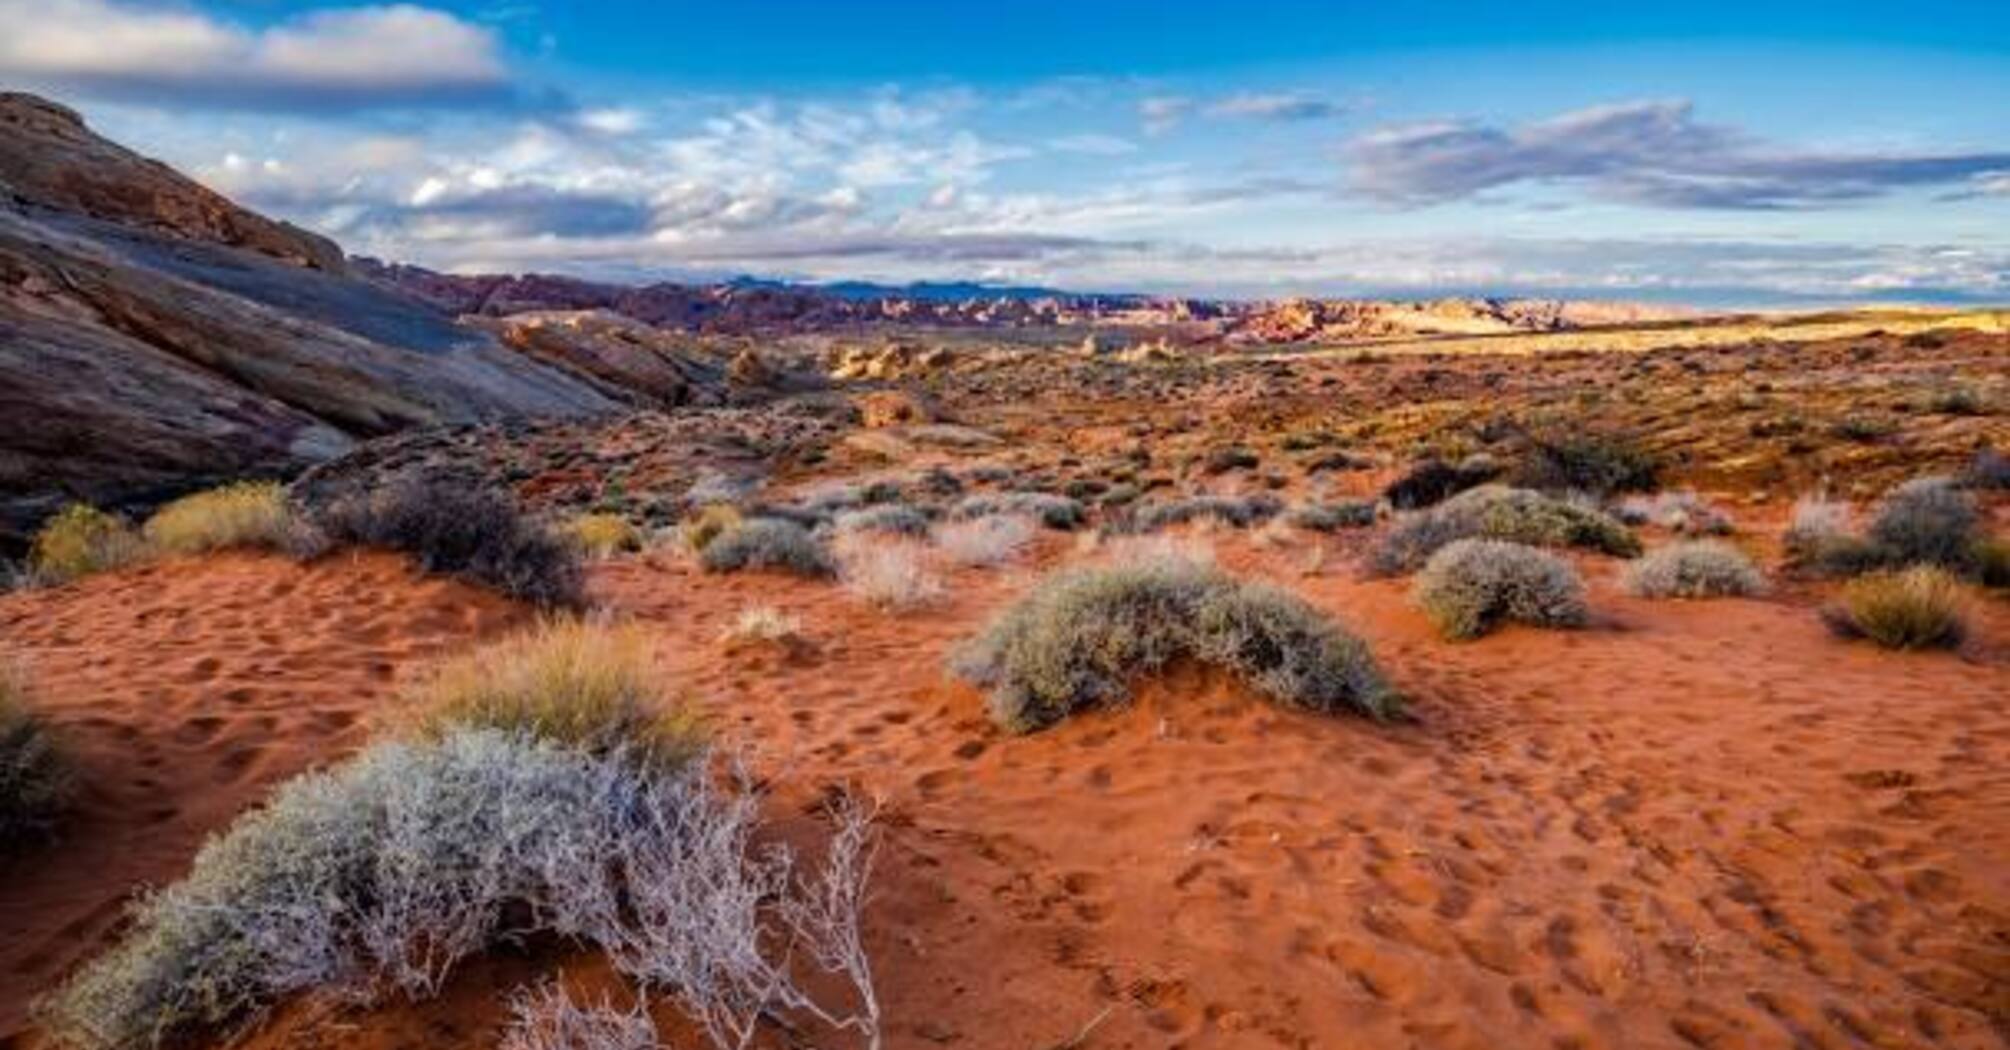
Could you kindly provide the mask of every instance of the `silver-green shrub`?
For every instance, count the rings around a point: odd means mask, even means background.
[[[1431,557],[1413,584],[1412,598],[1447,638],[1462,640],[1480,637],[1506,621],[1552,627],[1580,627],[1589,617],[1582,584],[1575,570],[1561,558],[1532,546],[1492,539],[1462,539],[1448,544]]]
[[[1743,552],[1727,543],[1706,540],[1674,543],[1655,549],[1628,565],[1622,580],[1629,593],[1648,598],[1696,598],[1755,595],[1765,590],[1765,579],[1759,570]]]

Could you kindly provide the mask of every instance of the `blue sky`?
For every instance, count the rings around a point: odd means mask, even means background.
[[[2010,4],[1365,5],[1296,3],[595,3],[519,0],[364,7],[275,0],[164,3],[139,0],[0,0],[0,83],[46,92],[83,110],[98,128],[256,207],[334,235],[349,249],[456,270],[541,270],[630,279],[756,274],[804,279],[972,279],[1191,294],[1565,294],[1763,304],[1809,298],[2010,300]]]

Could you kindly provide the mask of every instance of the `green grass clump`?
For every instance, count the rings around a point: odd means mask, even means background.
[[[1843,637],[1866,638],[1885,648],[1905,650],[1957,646],[1966,635],[1965,600],[1960,582],[1943,568],[1921,565],[1902,570],[1871,573],[1849,581],[1844,587],[1838,603],[1823,610],[1823,617],[1833,631]]]
[[[13,846],[49,834],[54,828],[70,798],[72,782],[70,771],[52,734],[30,708],[30,691],[25,674],[12,665],[0,664],[0,856]]]
[[[1029,732],[1050,726],[1080,710],[1124,702],[1129,680],[1183,658],[1221,667],[1246,679],[1260,692],[1284,706],[1320,712],[1354,711],[1381,719],[1399,714],[1400,700],[1384,680],[1365,645],[1294,594],[1266,584],[1241,581],[1214,568],[1172,557],[1053,574],[998,618],[958,654],[954,665],[961,675],[992,690],[988,706],[995,721],[1012,732]]]
[[[1506,621],[1545,627],[1577,627],[1589,618],[1582,583],[1574,569],[1561,558],[1534,547],[1493,539],[1464,539],[1451,543],[1434,554],[1416,578],[1411,597],[1448,639],[1465,640],[1482,636]]]
[[[142,559],[146,553],[145,542],[123,519],[83,503],[72,503],[45,522],[33,539],[28,561],[29,571],[38,582],[63,583],[95,573],[120,568]]]
[[[704,749],[704,726],[693,713],[668,701],[652,658],[648,635],[638,627],[558,618],[441,664],[410,696],[405,717],[421,732],[435,737],[456,726],[493,728],[549,740],[598,754],[621,750],[660,766],[677,766]]]
[[[180,498],[157,510],[145,523],[142,530],[147,542],[164,554],[196,554],[220,549],[253,547],[287,551],[298,542],[301,524],[283,488],[275,482],[240,482]]]
[[[1640,554],[1641,544],[1623,523],[1597,509],[1530,490],[1488,484],[1459,494],[1398,524],[1371,554],[1370,569],[1387,576],[1416,570],[1442,547],[1460,539],[1485,538],[1535,546],[1581,548],[1627,558]]]
[[[1727,543],[1705,540],[1674,543],[1651,551],[1628,566],[1624,576],[1624,586],[1634,595],[1651,598],[1696,598],[1755,595],[1765,590],[1765,578],[1743,552]]]
[[[805,576],[826,577],[835,572],[834,560],[805,528],[792,522],[770,518],[751,518],[729,527],[704,546],[699,556],[702,567],[709,572],[730,572],[756,568],[774,568]]]

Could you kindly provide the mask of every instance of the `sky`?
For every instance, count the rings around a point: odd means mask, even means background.
[[[1285,2],[955,2],[478,0],[350,7],[303,0],[0,0],[0,86],[43,93],[78,108],[100,132],[169,163],[244,204],[333,236],[349,251],[459,272],[558,272],[605,279],[961,280],[1204,296],[1551,294],[1738,304],[1885,300],[2010,302],[2010,3],[1370,4]]]

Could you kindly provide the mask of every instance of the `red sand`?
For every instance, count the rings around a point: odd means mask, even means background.
[[[1294,573],[1303,552],[1275,555],[1226,537],[1225,562],[1290,584],[1364,635],[1417,710],[1411,725],[1279,713],[1210,674],[1188,669],[1141,686],[1138,705],[1018,739],[991,730],[978,693],[945,678],[943,654],[1028,582],[1029,572],[961,572],[945,609],[885,616],[826,584],[762,575],[715,577],[640,559],[595,570],[605,602],[660,629],[665,665],[786,790],[785,810],[840,782],[885,796],[887,837],[868,925],[893,1047],[1960,1047],[2002,1047],[2010,1030],[2010,612],[2000,600],[1977,608],[1978,641],[1962,654],[1892,654],[1827,636],[1808,597],[1649,604],[1616,594],[1609,562],[1586,560],[1602,625],[1572,634],[1515,629],[1466,645],[1439,642],[1393,584]],[[0,906],[0,1046],[21,1042],[25,1001],[106,940],[119,905],[136,883],[175,878],[198,842],[281,778],[357,746],[365,718],[423,658],[491,634],[522,616],[469,587],[416,579],[382,556],[305,567],[237,555],[0,599],[0,638],[32,660],[53,718],[71,733],[93,788],[67,840],[14,862]],[[435,1002],[340,1018],[284,1010],[253,1046],[492,1047],[503,993],[556,961],[537,956],[482,960]],[[717,637],[740,608],[768,603],[800,616],[814,655],[727,648]]]

